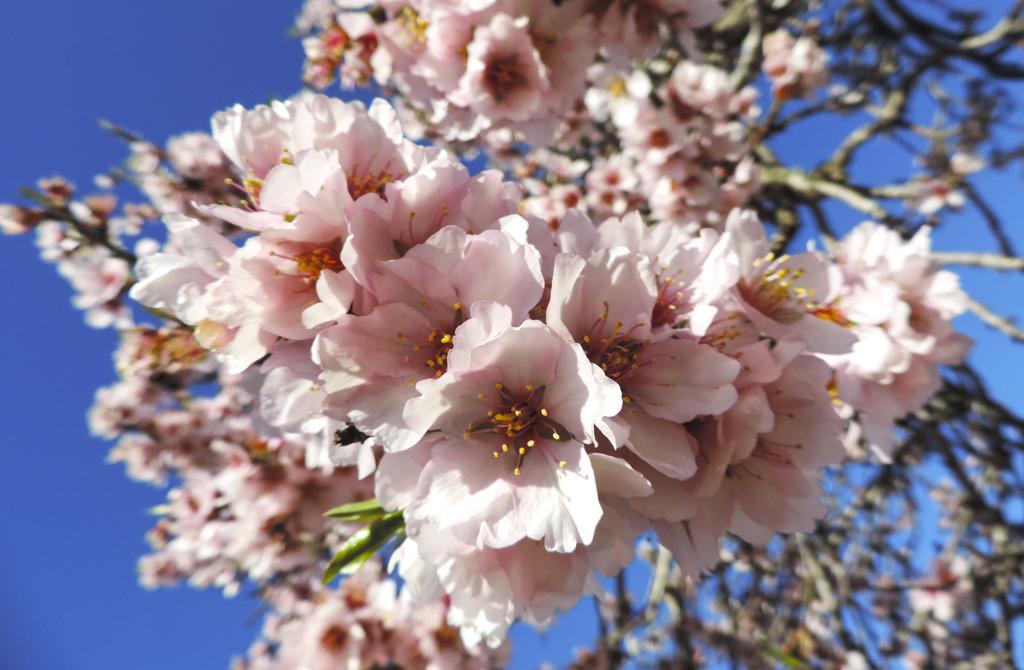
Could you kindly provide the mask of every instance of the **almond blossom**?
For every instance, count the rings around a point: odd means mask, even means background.
[[[894,440],[893,427],[897,419],[921,408],[939,386],[938,364],[960,364],[969,351],[970,340],[953,329],[949,321],[965,311],[968,302],[956,275],[940,269],[929,256],[931,247],[930,228],[923,227],[908,241],[895,232],[872,222],[864,222],[838,244],[835,251],[843,279],[842,290],[827,307],[834,320],[841,323],[858,338],[849,354],[825,358],[835,371],[835,388],[838,400],[863,415],[860,425],[863,440],[877,456],[887,459]]]
[[[346,102],[310,92],[248,109],[238,105],[213,115],[211,133],[180,134],[162,147],[125,132],[131,158],[101,182],[134,181],[150,202],[121,206],[111,193],[82,197],[60,178],[39,183],[40,209],[2,206],[0,227],[13,234],[35,229],[41,253],[69,280],[90,325],[117,328],[123,337],[115,359],[121,381],[99,391],[89,420],[94,434],[118,440],[109,457],[137,480],[172,486],[148,538],[153,551],[139,563],[140,581],[150,587],[186,582],[233,595],[251,586],[274,610],[240,670],[387,667],[486,668],[504,660],[508,630],[517,620],[545,626],[631,564],[640,543],[658,543],[695,585],[739,542],[766,546],[778,534],[809,533],[826,514],[824,476],[862,441],[884,460],[889,455],[899,419],[921,408],[940,386],[939,366],[962,362],[970,343],[950,323],[968,304],[956,278],[932,262],[928,227],[906,239],[891,228],[865,222],[826,251],[776,252],[765,224],[779,214],[758,197],[762,165],[768,194],[781,183],[761,141],[782,101],[809,97],[827,83],[826,53],[810,38],[778,29],[763,39],[761,65],[777,102],[761,120],[756,86],[696,56],[700,30],[724,15],[718,0],[471,0],[387,0],[372,7],[356,0],[313,0],[300,18],[308,84],[378,85],[396,101]],[[922,192],[918,208],[931,214],[978,162],[962,151],[950,162],[949,193]],[[946,619],[951,600],[921,587],[911,592],[916,608]],[[486,149],[501,170],[470,168],[476,148]],[[163,322],[135,324],[129,296]],[[337,589],[319,582],[346,574]],[[160,234],[140,236],[158,218]],[[385,556],[391,580],[373,555]]]

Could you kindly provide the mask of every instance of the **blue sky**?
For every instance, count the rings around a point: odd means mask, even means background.
[[[144,510],[163,500],[164,492],[126,480],[121,468],[103,463],[108,444],[88,436],[84,417],[96,387],[114,380],[111,356],[116,340],[111,332],[89,330],[69,304],[70,291],[54,270],[37,259],[31,236],[0,240],[0,300],[3,383],[0,388],[5,459],[0,471],[0,609],[0,668],[44,670],[222,670],[232,655],[243,652],[259,631],[258,604],[244,595],[231,600],[186,588],[147,592],[136,584],[135,561],[146,549],[144,534],[153,523]],[[125,147],[97,127],[96,120],[104,116],[159,143],[175,132],[206,128],[211,112],[237,102],[253,104],[294,91],[298,83],[302,48],[285,34],[299,3],[286,0],[238,3],[225,0],[178,0],[171,2],[128,0],[9,0],[1,3],[0,88],[5,94],[0,113],[0,201],[13,200],[16,188],[58,171],[88,190],[93,174],[122,160]],[[961,327],[980,343],[971,358],[985,370],[998,394],[1020,408],[1019,351],[968,316]],[[592,637],[592,604],[584,603],[582,609],[540,638],[520,633],[516,667],[532,667],[542,654],[568,659],[572,643]],[[964,283],[999,309],[1024,313],[1022,276],[969,271]],[[983,181],[982,189],[1005,212],[1016,214],[1021,174],[1017,171]],[[978,222],[969,214],[953,217],[937,238],[946,246],[990,250],[972,236]],[[802,145],[793,145],[793,160],[804,157]],[[810,132],[824,136],[835,129],[817,128]]]

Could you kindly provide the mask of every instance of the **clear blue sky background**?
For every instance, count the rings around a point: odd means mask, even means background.
[[[38,260],[30,236],[0,240],[0,367],[0,443],[3,453],[0,479],[0,670],[223,670],[232,654],[243,653],[260,629],[256,602],[243,595],[231,600],[186,588],[147,592],[136,584],[135,561],[147,549],[143,537],[153,520],[144,511],[163,500],[164,492],[127,481],[120,467],[103,463],[109,445],[88,436],[84,416],[97,386],[113,381],[113,332],[89,330],[69,304],[69,290],[52,268]],[[13,200],[16,188],[59,171],[87,190],[95,173],[123,159],[125,147],[98,128],[95,121],[103,116],[159,142],[178,132],[206,128],[211,112],[237,102],[251,105],[297,89],[302,48],[285,34],[299,1],[231,2],[227,0],[3,0],[0,4],[0,89],[5,103],[0,107],[0,201]],[[961,327],[980,342],[972,357],[1000,395],[1020,408],[1020,350],[989,334],[975,319],[963,318]],[[591,639],[594,621],[589,602],[542,637],[519,631],[514,667],[534,667],[541,657],[567,661],[573,644]],[[999,309],[1024,313],[1022,276],[972,272],[965,277],[967,287]],[[981,188],[1010,216],[1019,216],[1020,173],[986,179]],[[938,237],[946,248],[990,249],[976,238],[976,216],[954,216]],[[784,152],[795,162],[808,159],[801,141]],[[837,128],[814,128],[813,134],[829,135]],[[892,165],[892,156],[880,155],[877,163]],[[848,224],[860,217],[842,215]]]

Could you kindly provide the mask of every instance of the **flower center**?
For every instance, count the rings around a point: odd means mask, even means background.
[[[584,334],[580,340],[589,360],[600,367],[609,378],[618,381],[639,367],[636,361],[647,343],[631,336],[632,332],[645,324],[636,322],[629,330],[624,330],[624,323],[616,322],[609,335],[601,337],[596,333],[605,332],[610,306],[605,302],[603,311],[590,328],[589,334]]]
[[[353,201],[369,193],[374,193],[383,198],[385,191],[385,186],[395,180],[396,176],[391,173],[387,166],[376,172],[367,172],[359,174],[357,166],[354,166],[350,173],[346,175],[348,189]]]
[[[411,347],[413,354],[407,355],[404,360],[407,364],[425,354],[424,365],[432,370],[434,377],[441,377],[447,370],[447,363],[448,355],[453,347],[453,332],[464,320],[464,316],[461,303],[454,303],[450,328],[437,329],[431,330],[425,341],[414,337],[410,337],[402,331],[396,333],[397,339],[407,347]]]
[[[458,642],[460,638],[458,629],[443,623],[438,629],[434,631],[433,636],[439,647],[443,649],[453,648]]]
[[[330,653],[335,654],[339,652],[343,649],[348,637],[348,635],[344,628],[338,625],[333,625],[325,631],[321,637],[321,645]]]
[[[418,42],[422,44],[426,42],[426,33],[429,26],[429,22],[423,19],[419,13],[411,7],[405,7],[398,13],[398,20],[402,28],[409,37],[412,42]]]
[[[609,94],[615,97],[625,97],[628,93],[627,85],[625,79],[621,76],[617,75],[612,78],[607,87]]]
[[[809,313],[814,316],[821,319],[832,322],[844,328],[849,328],[854,324],[838,308],[833,305],[818,306],[814,307],[812,302],[807,305],[811,308]]]
[[[814,290],[805,288],[796,283],[804,276],[805,272],[802,268],[792,269],[783,265],[791,258],[787,254],[774,260],[774,254],[770,254],[755,261],[755,267],[768,264],[760,276],[752,282],[742,282],[739,287],[740,293],[744,299],[759,311],[782,323],[794,323],[808,310],[808,300],[814,296]]]
[[[679,318],[677,313],[679,306],[685,302],[686,294],[683,283],[670,276],[664,278],[658,276],[658,293],[656,303],[652,315],[652,325],[656,327],[665,326],[674,326]]]
[[[527,384],[523,393],[515,393],[499,382],[491,395],[481,392],[477,398],[487,406],[485,419],[468,423],[463,437],[468,440],[480,435],[494,434],[500,442],[500,450],[492,451],[496,460],[506,453],[514,458],[514,475],[519,477],[526,455],[542,440],[564,441],[572,437],[563,426],[550,417],[547,409],[542,404],[545,388]],[[566,461],[559,461],[559,467],[565,467]]]
[[[499,103],[511,92],[526,85],[526,79],[521,70],[518,53],[510,53],[489,58],[483,77],[485,86],[489,94]]]
[[[629,374],[638,367],[636,362],[646,343],[629,337],[624,334],[601,339],[595,342],[588,336],[584,336],[584,344],[589,358],[602,369],[609,378],[618,381]]]
[[[296,271],[292,275],[300,278],[309,285],[315,285],[324,270],[335,272],[340,271],[343,267],[340,258],[341,239],[337,239],[325,246],[308,247],[304,245],[298,248],[306,250],[291,254],[271,252],[271,255],[294,263]]]
[[[452,334],[445,332],[439,334],[436,330],[431,332],[428,338],[428,342],[434,346],[433,353],[426,359],[425,364],[434,370],[434,375],[438,377],[442,376],[447,368],[447,357],[453,345]]]

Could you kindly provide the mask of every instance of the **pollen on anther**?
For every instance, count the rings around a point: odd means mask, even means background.
[[[527,384],[525,388],[526,388],[526,391],[531,392],[535,390],[535,387],[531,384]]]
[[[525,454],[526,450],[526,448],[524,447],[519,447],[518,449],[518,453],[521,455]]]
[[[461,302],[456,302],[453,307],[456,310],[460,310],[462,309],[462,305]]]
[[[526,446],[531,448],[535,446],[535,441],[531,439],[526,442]]]
[[[508,452],[509,450],[509,446],[507,443],[503,443],[501,446],[502,451],[504,452]]]
[[[518,477],[519,476],[521,475],[521,470],[519,467],[515,467],[517,468],[514,468],[514,475]]]
[[[565,468],[567,465],[567,461],[563,460],[559,461],[559,467],[561,468]]]
[[[496,451],[491,453],[493,453],[494,458],[498,458],[500,457],[500,453]]]
[[[553,439],[557,441],[561,439],[560,433],[554,432],[552,434],[552,439]]]
[[[503,390],[503,384],[499,383],[496,383],[495,385],[495,389],[499,391]]]
[[[540,414],[545,417],[549,416],[548,415],[548,411],[544,408],[541,408],[540,410]]]
[[[482,401],[485,401],[487,398],[486,394],[485,394],[481,392],[481,393],[478,394],[478,399]]]

